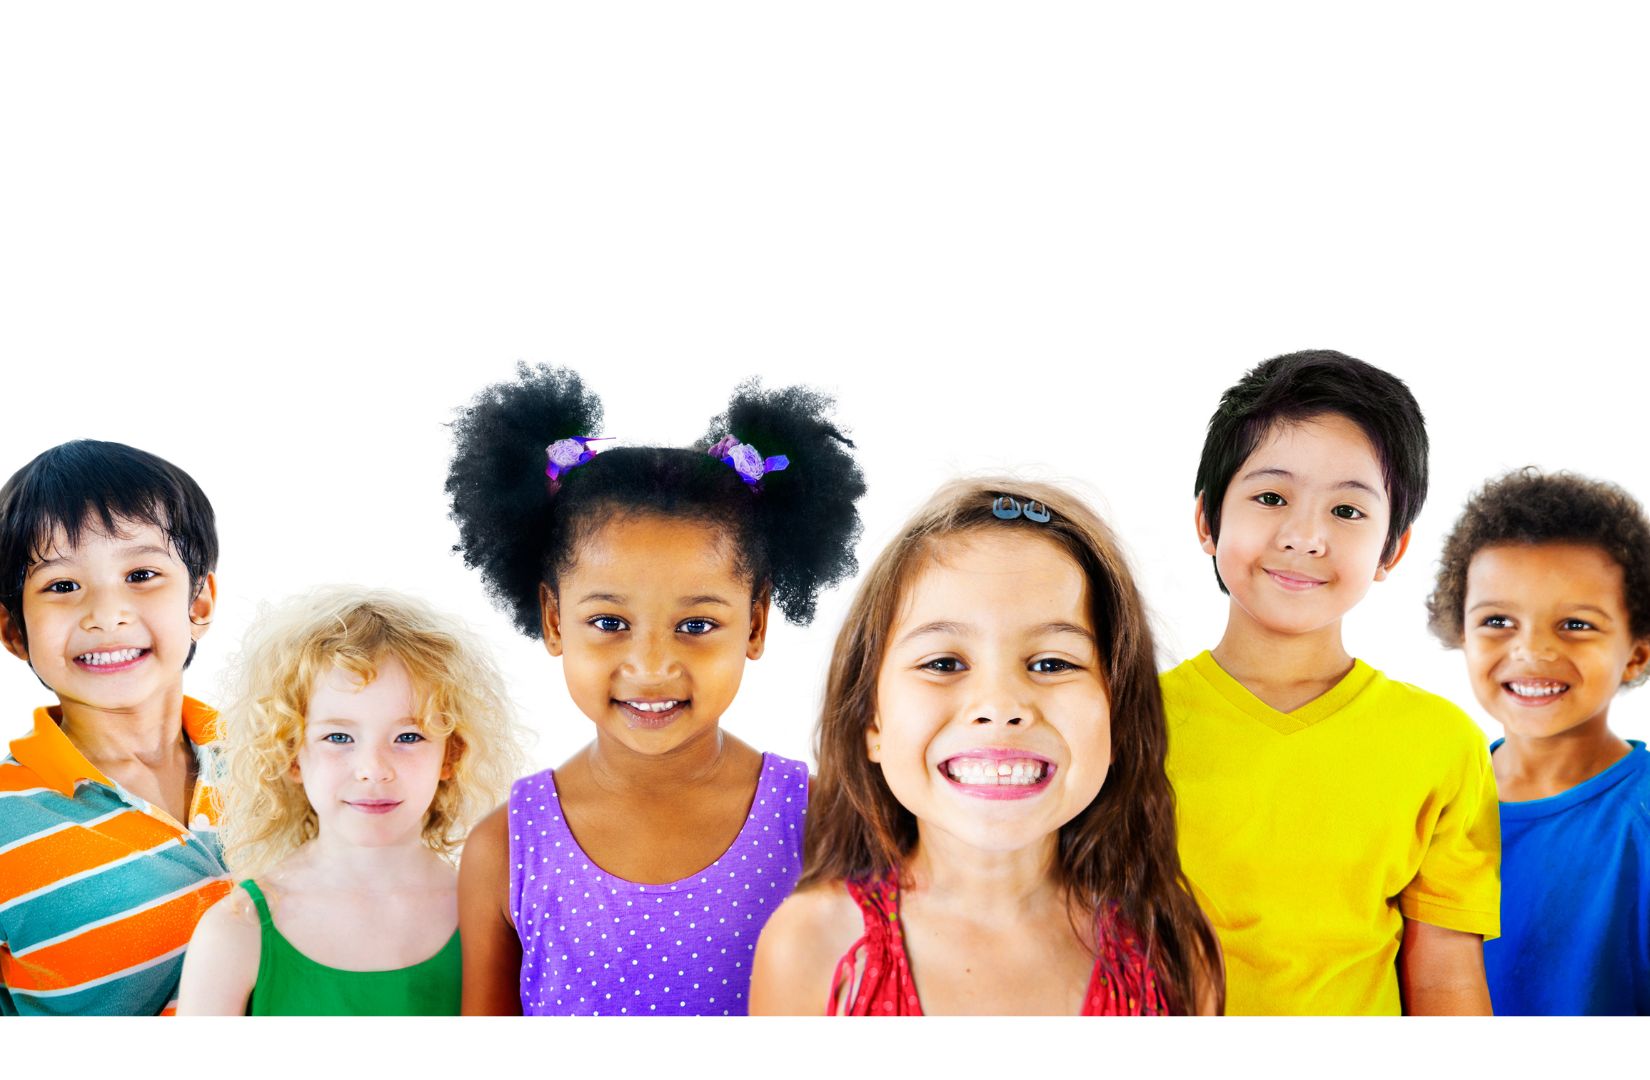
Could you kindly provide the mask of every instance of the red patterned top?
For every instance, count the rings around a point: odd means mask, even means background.
[[[839,962],[833,980],[825,1014],[900,1016],[923,1016],[904,945],[899,913],[899,892],[896,872],[891,872],[879,882],[846,882],[847,890],[860,906],[866,931]],[[1167,1015],[1168,1009],[1156,977],[1132,931],[1109,908],[1101,914],[1098,929],[1099,950],[1080,1012],[1084,1016]]]

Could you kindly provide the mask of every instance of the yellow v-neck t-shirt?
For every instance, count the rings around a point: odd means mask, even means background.
[[[1227,1012],[1234,1014],[1397,1014],[1402,1010],[1396,964],[1405,918],[1493,938],[1499,931],[1499,825],[1497,796],[1485,737],[1460,709],[1440,697],[1389,679],[1360,660],[1334,688],[1294,712],[1280,713],[1255,697],[1204,652],[1161,676],[1169,733],[1167,771],[1176,795],[1182,867],[1219,937],[1227,970]]]

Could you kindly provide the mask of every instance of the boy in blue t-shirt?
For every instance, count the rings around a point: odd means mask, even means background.
[[[1608,711],[1618,689],[1643,682],[1650,668],[1650,525],[1640,504],[1618,487],[1568,474],[1544,475],[1530,469],[1502,476],[1471,498],[1445,545],[1436,588],[1428,603],[1433,631],[1447,646],[1463,648],[1476,697],[1507,733],[1492,746],[1492,763],[1500,795],[1503,851],[1501,937],[1484,945],[1486,971],[1496,1014],[1650,1014],[1650,755],[1641,741],[1621,739],[1608,726]]]

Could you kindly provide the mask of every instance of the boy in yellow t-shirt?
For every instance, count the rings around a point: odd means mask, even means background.
[[[1196,480],[1199,539],[1231,604],[1221,643],[1161,677],[1170,736],[1167,770],[1176,792],[1183,868],[1222,942],[1230,1013],[1369,1014],[1489,1013],[1481,942],[1498,934],[1499,842],[1496,791],[1483,735],[1466,715],[1445,700],[1388,678],[1345,651],[1340,620],[1403,557],[1427,487],[1427,435],[1418,405],[1401,380],[1336,351],[1284,355],[1257,366],[1226,392],[1210,423]]]

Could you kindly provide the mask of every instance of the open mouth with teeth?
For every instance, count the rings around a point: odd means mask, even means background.
[[[940,763],[939,771],[954,788],[971,796],[997,799],[1030,797],[1046,789],[1056,769],[1053,763],[1042,757],[1021,752],[959,754]]]
[[[145,648],[125,648],[116,650],[87,652],[74,657],[75,664],[84,669],[101,673],[111,673],[126,670],[136,665],[149,655],[152,650]]]
[[[1555,680],[1545,679],[1519,679],[1501,683],[1502,688],[1516,701],[1521,704],[1533,706],[1543,706],[1555,702],[1568,692],[1570,684]]]
[[[626,700],[614,699],[614,703],[625,716],[628,724],[634,728],[657,729],[665,727],[681,716],[690,704],[690,699],[678,699]]]

